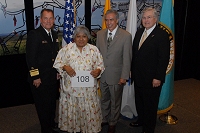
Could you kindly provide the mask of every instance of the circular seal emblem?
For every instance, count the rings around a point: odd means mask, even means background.
[[[168,66],[166,72],[166,74],[170,72],[173,67],[174,63],[175,50],[174,37],[174,36],[171,30],[164,24],[160,22],[158,24],[160,28],[167,32],[169,36],[170,46],[170,57]]]

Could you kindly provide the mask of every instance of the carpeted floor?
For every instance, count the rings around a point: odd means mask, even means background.
[[[170,114],[176,116],[178,119],[178,123],[174,125],[166,124],[167,123],[161,121],[158,116],[157,124],[155,133],[200,133],[200,108],[199,104],[200,98],[200,82],[199,80],[191,79],[186,79],[184,80],[175,81],[174,84],[174,107],[171,109]],[[35,107],[33,104],[26,104],[28,105],[23,105],[19,106],[4,108],[0,109],[0,132],[3,133],[40,133],[40,128],[39,123],[36,112]],[[136,128],[129,127],[130,120],[125,120],[121,118],[118,123],[116,129],[116,133],[138,133],[142,132],[140,127]],[[106,125],[102,130],[101,133],[106,133],[107,129]]]

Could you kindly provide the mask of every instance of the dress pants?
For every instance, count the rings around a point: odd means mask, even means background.
[[[102,96],[101,99],[101,106],[103,118],[102,122],[108,122],[110,126],[111,125],[116,125],[120,115],[121,107],[122,95],[123,89],[123,85],[117,85],[119,84],[113,85],[108,85],[105,81],[104,83],[100,82],[100,87]]]
[[[58,94],[58,88],[57,84],[53,84],[49,85],[39,84],[41,85],[37,88],[34,87],[36,86],[31,85],[31,88],[35,104],[36,109],[39,119],[41,127],[41,132],[44,133],[51,133],[52,131],[52,127],[56,126],[55,125],[55,120],[54,122],[55,117],[56,105],[56,101]]]
[[[135,85],[135,98],[136,108],[138,115],[138,120],[137,122],[143,126],[143,132],[150,133],[154,133],[155,128],[156,124],[157,117],[157,113],[159,98],[162,86],[158,87],[153,88],[153,87],[148,88],[138,87],[136,83]]]

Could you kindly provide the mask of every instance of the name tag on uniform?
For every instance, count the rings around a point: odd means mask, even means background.
[[[92,71],[76,71],[76,76],[72,77],[71,80],[71,87],[94,87],[94,79],[90,73]]]

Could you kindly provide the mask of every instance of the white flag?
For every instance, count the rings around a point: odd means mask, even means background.
[[[134,81],[132,85],[131,85],[127,83],[124,87],[123,92],[122,98],[121,113],[124,116],[131,119],[136,117],[137,116],[138,116],[136,109],[135,102],[134,84]],[[132,41],[133,41],[135,34],[137,30],[137,13],[136,0],[130,0],[128,15],[127,20],[126,31],[127,31],[132,34]]]
[[[127,20],[126,31],[127,31],[132,34],[132,41],[134,38],[135,34],[137,30],[137,11],[136,0],[130,0],[129,8]]]

